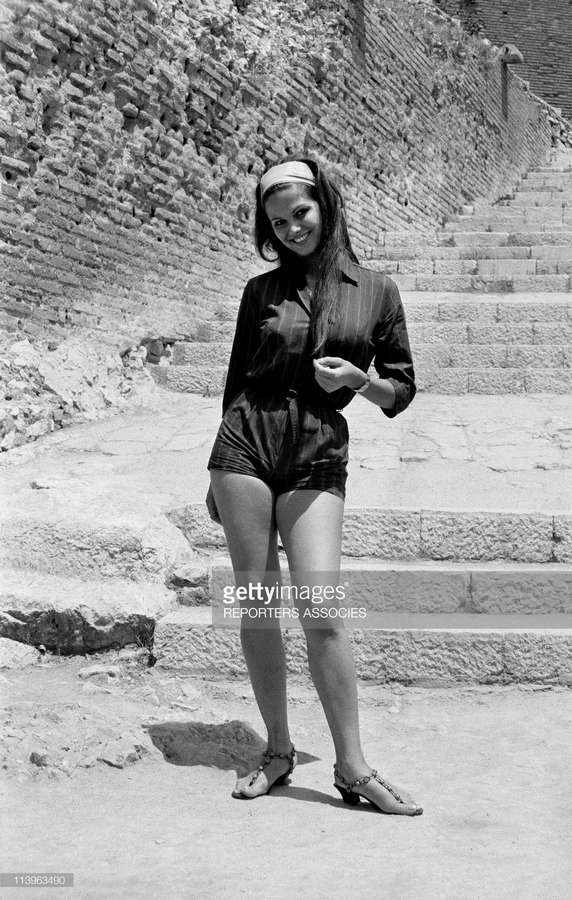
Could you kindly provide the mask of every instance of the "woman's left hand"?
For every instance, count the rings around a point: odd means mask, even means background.
[[[323,357],[313,361],[316,380],[320,387],[324,390],[329,393],[336,391],[343,387],[348,387],[354,390],[364,383],[367,374],[348,361],[338,357]]]

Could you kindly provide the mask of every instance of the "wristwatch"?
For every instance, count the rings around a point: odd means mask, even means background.
[[[370,385],[371,381],[370,376],[366,374],[364,383],[358,388],[353,390],[356,393],[363,393]]]

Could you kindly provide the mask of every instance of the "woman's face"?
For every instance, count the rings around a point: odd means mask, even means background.
[[[264,203],[264,209],[276,236],[283,245],[300,257],[306,258],[315,253],[319,246],[322,234],[322,218],[319,204],[309,196],[308,190],[303,184],[290,184],[274,192]]]

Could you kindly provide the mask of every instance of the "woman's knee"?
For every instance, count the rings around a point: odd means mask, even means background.
[[[344,643],[348,640],[347,632],[343,620],[335,618],[326,620],[315,620],[310,618],[308,621],[304,621],[303,615],[301,619],[305,635],[306,641],[309,652],[314,650],[319,653],[328,645],[333,642]]]

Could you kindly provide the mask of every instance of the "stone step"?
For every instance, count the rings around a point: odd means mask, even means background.
[[[558,189],[536,188],[529,186],[525,187],[520,186],[512,197],[506,199],[498,202],[488,209],[497,209],[505,207],[519,207],[523,206],[530,208],[541,206],[550,206],[554,204],[565,204],[572,200],[572,186],[570,190],[563,188]]]
[[[539,369],[505,368],[472,368],[452,367],[444,369],[427,366],[417,371],[418,389],[420,393],[430,393],[456,395],[469,394],[497,395],[536,394],[547,393],[565,395],[572,393],[572,370],[568,368]]]
[[[435,342],[431,345],[417,345],[415,352],[416,372],[421,372],[425,369],[446,369],[454,367],[471,369],[476,368],[493,368],[522,369],[543,372],[548,369],[570,369],[572,375],[572,345],[524,345],[519,342],[503,344],[487,344],[483,342],[476,344],[464,344],[452,345],[447,342],[439,343]]]
[[[370,558],[345,558],[341,562],[339,585],[344,594],[340,606],[365,607],[371,622],[379,623],[381,616],[434,614],[459,615],[510,615],[569,616],[568,625],[572,628],[572,565],[556,563],[533,564],[497,562],[475,563],[382,561]],[[208,565],[209,590],[203,595],[203,604],[215,609],[221,617],[224,589],[235,584],[229,557],[214,557]],[[283,583],[290,584],[286,559],[281,559]]]
[[[572,204],[572,189],[568,191],[564,190],[558,191],[519,191],[511,198],[504,202],[503,206],[499,203],[492,207],[493,210],[505,208],[506,209],[523,209],[533,210],[539,208],[547,210],[569,208]]]
[[[545,369],[537,368],[511,368],[455,367],[442,368],[425,361],[422,366],[416,363],[416,379],[419,392],[454,395],[475,394],[505,395],[548,393],[562,395],[572,393],[572,369],[565,367]],[[223,365],[213,372],[213,368],[208,366],[173,366],[173,377],[165,386],[174,391],[212,397],[222,395],[226,369]]]
[[[48,650],[65,654],[82,653],[134,644],[151,647],[155,621],[177,605],[175,592],[160,584],[117,579],[92,581],[81,578],[66,578],[50,575],[44,572],[4,569],[0,573],[0,636],[36,646],[43,645]]]
[[[462,230],[441,233],[440,243],[450,246],[467,247],[508,246],[518,246],[557,245],[570,247],[572,243],[572,227],[556,228],[550,225],[546,230],[536,226],[530,230],[523,228],[489,231],[491,230]]]
[[[572,352],[572,321],[551,323],[533,321],[521,322],[481,322],[477,319],[473,321],[443,322],[409,321],[408,330],[415,359],[420,348],[442,343],[457,348],[464,345],[482,345],[495,346],[516,344],[540,347],[547,345],[552,348],[558,346],[568,353]]]
[[[559,257],[539,259],[533,258],[492,258],[424,259],[420,258],[376,261],[376,268],[390,275],[472,275],[483,276],[494,281],[502,281],[516,277],[536,275],[572,274],[572,251],[566,253],[562,250]]]
[[[12,569],[33,571],[68,578],[81,577],[91,580],[124,579],[136,582],[153,582],[164,585],[176,563],[190,555],[189,547],[180,533],[163,515],[148,516],[141,510],[134,510],[133,515],[110,508],[104,517],[95,505],[90,513],[89,502],[85,501],[85,510],[70,509],[65,503],[59,508],[50,503],[50,498],[45,498],[45,502],[21,511],[4,507],[0,515],[0,565]],[[37,491],[39,495],[50,491]]]
[[[552,292],[540,297],[537,292],[523,292],[516,295],[488,292],[480,295],[472,292],[446,292],[437,290],[432,292],[428,291],[406,291],[403,296],[408,322],[414,319],[426,321],[455,321],[464,319],[468,322],[479,320],[489,323],[535,321],[542,323],[549,322],[572,322],[572,298],[569,292]]]
[[[572,189],[572,179],[568,173],[554,173],[550,175],[546,173],[538,176],[530,176],[523,180],[518,189],[518,194],[525,194],[528,192],[535,192],[539,191],[548,192],[555,194],[562,192],[568,195]]]
[[[393,509],[347,506],[344,518],[342,548],[343,557],[374,558],[379,560],[474,561],[505,561],[535,563],[572,563],[572,515],[561,513],[554,515],[540,512],[470,511],[459,509]],[[195,550],[207,555],[227,551],[223,530],[210,520],[203,503],[191,503],[169,511],[169,518],[181,531]]]
[[[477,327],[462,323],[441,325],[437,328],[431,324],[412,322],[408,330],[415,357],[416,367],[420,368],[428,364],[445,367],[500,366],[512,368],[572,368],[572,321],[560,327],[529,324],[516,329],[506,323]],[[230,343],[194,343],[177,343],[173,357],[173,367],[206,368],[228,364],[231,347]]]
[[[428,291],[404,293],[403,297],[412,345],[415,355],[420,390],[447,393],[515,393],[552,391],[561,394],[570,390],[570,342],[572,327],[572,294],[553,292],[541,300],[537,294],[524,292],[518,295]],[[149,370],[160,383],[172,390],[213,396],[222,393],[235,323],[229,323],[227,341],[197,342],[177,342],[174,349],[173,364],[167,367],[149,365]],[[439,362],[429,354],[441,342],[454,354],[447,371],[437,368]],[[485,369],[482,364],[484,354],[493,353],[498,365],[505,367],[507,371]],[[555,364],[543,371],[539,370],[539,359],[546,350]],[[453,364],[467,357],[467,346],[475,345],[471,350],[471,367]],[[425,359],[418,356],[425,350]],[[526,366],[519,361],[525,359],[526,348]]]
[[[534,617],[534,623],[526,624],[526,617],[519,615],[518,624],[505,618],[505,627],[486,625],[481,617],[465,617],[462,622],[432,618],[423,617],[398,627],[351,629],[350,635],[358,678],[380,682],[395,681],[410,684],[437,683],[507,683],[544,682],[550,684],[572,684],[572,629],[564,626],[556,628],[550,626],[548,615],[544,620]],[[155,628],[153,650],[159,668],[205,677],[246,676],[237,624],[230,628],[212,627],[210,609],[180,608],[161,618]],[[300,623],[282,629],[288,670],[293,675],[307,672],[305,641]],[[475,620],[484,624],[479,628]]]
[[[572,291],[572,279],[569,274],[557,275],[510,275],[503,277],[482,274],[478,275],[408,275],[394,274],[392,277],[401,292],[420,291],[450,291],[455,293],[472,291],[486,293],[519,292],[526,292],[535,291],[539,293],[566,292]]]
[[[415,262],[421,264],[428,260],[452,261],[469,259],[473,260],[482,259],[529,259],[533,256],[541,259],[541,254],[533,251],[532,247],[514,247],[510,246],[492,247],[458,247],[428,244],[397,248],[388,244],[380,251],[373,254],[363,262],[366,267],[378,268],[378,264],[385,261],[398,262],[402,261]],[[563,258],[567,258],[571,255],[569,245],[554,245],[554,249],[560,252]],[[535,249],[544,250],[543,246]],[[236,304],[234,310],[236,316]]]
[[[568,231],[572,226],[572,214],[562,209],[545,212],[539,208],[538,210],[526,210],[521,213],[511,211],[507,209],[495,214],[489,214],[482,216],[460,217],[445,224],[442,234],[447,235],[451,233],[483,231],[488,232],[531,232],[538,231],[551,232]]]

